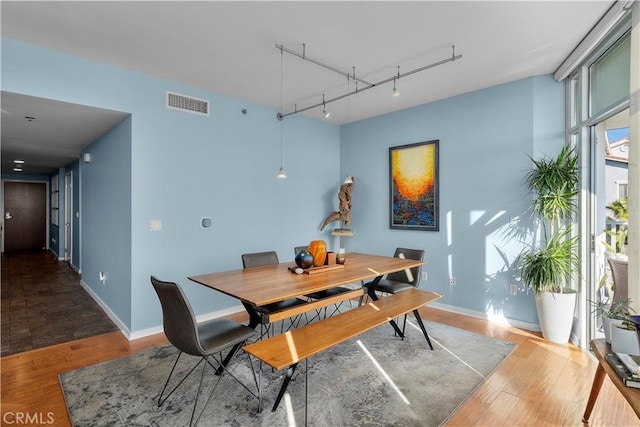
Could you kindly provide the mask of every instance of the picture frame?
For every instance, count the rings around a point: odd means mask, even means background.
[[[439,231],[440,216],[439,195],[439,140],[432,140],[422,142],[392,147],[389,148],[390,213],[390,228],[423,231]]]

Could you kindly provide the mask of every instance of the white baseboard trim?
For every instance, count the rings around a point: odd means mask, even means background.
[[[130,341],[164,332],[162,324],[137,331],[130,331],[124,323],[119,318],[116,314],[112,312],[109,308],[91,288],[87,284],[80,280],[81,285],[89,294],[116,325],[120,330],[120,332]],[[244,310],[243,305],[238,305],[232,307],[196,316],[196,321],[201,322],[234,314]]]
[[[116,325],[120,330],[123,335],[128,338],[130,334],[129,330],[124,323],[120,320],[116,314],[111,311],[111,310],[100,298],[86,283],[81,280],[80,282],[81,286],[85,289],[94,300],[102,309],[107,315]]]
[[[507,318],[496,319],[498,318],[490,318],[486,313],[440,303],[434,302],[429,304],[429,307],[441,310],[464,315],[489,321],[491,323],[520,328],[536,332],[540,332],[540,326],[541,325]]]

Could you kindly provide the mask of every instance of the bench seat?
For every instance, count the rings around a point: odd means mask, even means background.
[[[410,312],[443,296],[437,293],[422,291],[414,288],[378,300],[305,326],[244,346],[245,351],[277,370],[284,369],[320,352],[348,340],[395,318]]]

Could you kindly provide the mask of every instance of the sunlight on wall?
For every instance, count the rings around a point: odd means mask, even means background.
[[[473,225],[487,212],[483,210],[482,211],[478,210],[474,210],[470,212],[470,219],[469,224],[471,225]]]
[[[450,246],[452,245],[452,213],[450,210],[446,215],[446,221],[447,241],[447,245]]]
[[[485,224],[486,227],[501,217],[505,214],[506,214],[506,210],[502,210],[497,213],[490,219]]]
[[[447,246],[452,247],[452,213],[450,210],[446,215],[446,220]],[[447,262],[449,278],[453,276],[452,254],[450,252],[447,256]]]

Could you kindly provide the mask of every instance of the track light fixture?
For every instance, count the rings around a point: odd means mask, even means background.
[[[277,117],[280,122],[280,159],[281,161],[280,168],[276,176],[278,178],[284,179],[287,178],[283,165],[283,122],[282,124],[283,117],[282,113],[283,109],[283,81],[284,77],[283,52],[281,48],[281,73],[280,90],[281,94],[280,101],[280,111],[277,115]]]
[[[393,82],[394,86],[393,93],[394,96],[399,96],[399,92],[397,88],[397,81],[401,78],[427,70],[462,58],[462,55],[455,53],[455,46],[452,46],[452,55],[442,60],[411,70],[400,75],[399,66],[397,66],[397,71],[392,77],[376,82],[369,82],[356,76],[355,71],[355,67],[353,67],[353,74],[341,70],[333,66],[321,62],[306,55],[306,45],[303,43],[303,52],[299,53],[276,43],[276,48],[280,50],[281,54],[284,52],[294,55],[304,60],[308,61],[354,80],[355,84],[355,91],[343,94],[330,99],[325,99],[324,93],[322,102],[301,108],[296,107],[293,111],[285,112],[281,110],[278,114],[278,119],[281,120],[290,115],[296,114],[322,106],[326,118],[329,114],[326,109],[326,105],[330,103],[382,85],[388,83]],[[358,90],[358,82],[363,83],[364,87]]]
[[[326,119],[328,119],[330,117],[331,113],[327,111],[326,110],[325,96],[323,93],[323,114]]]
[[[398,68],[397,75],[394,77],[393,82],[393,89],[392,94],[394,97],[398,97],[400,94],[396,86],[396,82],[400,77],[399,66],[396,68]]]

